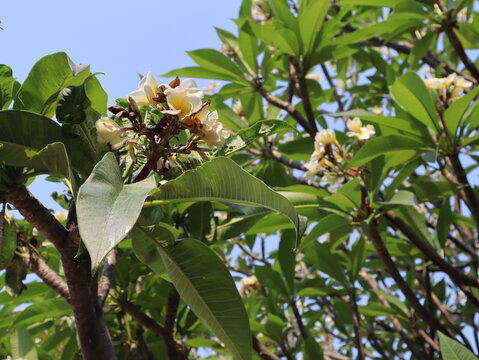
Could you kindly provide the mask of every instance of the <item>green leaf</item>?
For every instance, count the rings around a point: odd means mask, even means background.
[[[441,332],[438,332],[438,335],[441,353],[443,360],[477,360],[478,358],[468,349],[455,340],[452,339]]]
[[[6,65],[0,65],[0,109],[7,109],[10,105],[17,91],[21,84],[13,77],[12,69]]]
[[[3,269],[10,264],[15,254],[17,244],[16,229],[15,224],[10,222],[4,218],[4,213],[0,211],[0,216],[3,218],[0,218],[0,269]]]
[[[0,142],[3,146],[0,149],[0,160],[2,163],[14,166],[29,166],[32,156],[35,155],[35,151],[39,151],[49,144],[60,141],[62,139],[60,126],[52,120],[44,116],[27,111],[19,110],[4,110],[0,112],[0,127],[2,130],[0,133]]]
[[[423,124],[432,129],[437,131],[439,130],[437,113],[432,99],[422,79],[416,74],[411,72],[407,72],[397,79],[391,87],[391,94],[396,102],[407,112],[412,115]]]
[[[369,316],[374,316],[372,317],[390,315],[397,316],[401,314],[401,312],[395,308],[386,306],[375,302],[370,301],[368,305],[367,306],[363,306],[359,305],[358,310],[363,314]]]
[[[79,124],[86,120],[86,109],[90,106],[86,93],[84,84],[79,86],[70,86],[63,89],[60,92],[57,99],[56,118],[60,123]]]
[[[439,215],[436,228],[436,234],[438,242],[439,248],[443,250],[446,240],[448,239],[450,231],[450,226],[453,220],[453,216],[449,202],[449,198],[447,196],[443,202],[439,211]]]
[[[212,242],[215,237],[216,226],[215,221],[213,208],[210,202],[201,202],[199,203],[195,203],[189,207],[185,212],[187,218],[185,223],[189,236],[204,242]]]
[[[267,266],[255,266],[255,274],[258,279],[259,283],[263,285],[270,290],[274,290],[282,294],[286,297],[289,297],[290,295],[281,276],[279,272]]]
[[[183,67],[185,68],[176,69],[169,72],[161,76],[170,77],[176,76],[188,78],[190,77],[195,78],[213,79],[230,81],[237,82],[241,82],[236,75],[234,76],[221,72],[214,71],[201,67]]]
[[[421,124],[414,123],[413,121],[390,116],[382,116],[374,115],[371,113],[360,109],[350,111],[331,114],[332,116],[337,117],[341,116],[358,117],[362,120],[366,120],[369,122],[395,129],[399,130],[408,134],[423,138],[424,139],[430,142],[430,136],[426,127]]]
[[[127,185],[123,184],[120,170],[113,153],[109,152],[103,158],[93,169],[92,173],[79,190],[76,203],[76,208],[80,235],[90,255],[93,269],[97,268],[104,256],[120,242],[132,228],[138,217],[147,194],[155,187],[155,179],[151,177],[136,183]]]
[[[315,337],[309,336],[305,341],[305,360],[322,360],[324,359],[322,350],[320,346],[314,338]]]
[[[316,37],[319,33],[330,4],[330,0],[323,0],[319,1],[303,1],[299,10],[298,19],[301,38],[306,53],[311,53]]]
[[[38,358],[36,349],[32,337],[25,327],[18,327],[12,331],[10,338],[11,349],[12,355],[14,359],[33,360],[37,360]]]
[[[336,4],[341,6],[348,5],[362,6],[383,7],[388,7],[392,8],[402,1],[403,0],[341,0]]]
[[[55,113],[55,103],[59,92],[66,87],[71,86],[77,86],[82,84],[90,74],[89,67],[84,65],[76,66],[64,52],[59,52],[43,57],[34,65],[25,81],[18,91],[15,98],[14,109],[23,109],[28,110],[50,117]]]
[[[453,102],[446,110],[444,114],[444,119],[447,127],[453,136],[455,136],[457,131],[458,126],[463,122],[460,120],[465,120],[469,114],[469,106],[479,92],[479,87],[474,87],[468,94]]]
[[[187,171],[179,177],[160,186],[151,193],[151,200],[144,205],[151,206],[159,204],[198,201],[221,201],[254,206],[261,206],[280,213],[288,218],[295,228],[297,241],[301,238],[306,226],[306,219],[299,216],[290,201],[270,188],[261,181],[251,175],[230,159],[218,157],[195,169]]]
[[[344,286],[349,287],[351,284],[347,278],[343,269],[341,266],[341,258],[339,254],[331,250],[329,243],[313,243],[314,249],[310,249],[314,252],[313,256],[316,255],[316,262],[315,264],[318,269],[323,272],[342,283]]]
[[[201,67],[208,70],[219,73],[236,78],[243,81],[244,76],[243,72],[226,56],[220,52],[216,50],[210,49],[198,49],[200,50],[191,51],[187,52],[190,57]]]
[[[11,325],[12,328],[30,325],[36,323],[42,323],[47,321],[47,319],[54,319],[63,316],[73,316],[72,308],[66,300],[62,298],[54,298],[35,303],[29,306],[21,312],[20,312]]]
[[[305,246],[314,241],[324,234],[346,225],[350,225],[351,221],[348,217],[336,214],[331,214],[321,219],[317,224],[306,237],[302,244]]]
[[[418,203],[415,194],[409,191],[405,190],[401,190],[393,194],[390,200],[382,202],[378,202],[379,204],[386,205],[405,205],[416,206]]]
[[[251,337],[249,327],[248,317],[231,275],[223,263],[212,250],[198,240],[190,239],[185,239],[178,242],[172,247],[164,248],[160,246],[159,249],[169,275],[181,297],[201,321],[205,325],[224,343],[233,354],[235,358],[248,360],[252,358],[251,351]]]
[[[380,156],[388,153],[406,150],[414,150],[418,151],[426,148],[423,144],[409,137],[398,135],[387,135],[385,136],[375,137],[366,143],[356,154],[349,164],[350,167],[359,167]]]
[[[223,147],[219,152],[219,155],[228,155],[245,148],[254,141],[260,137],[267,136],[274,134],[278,134],[282,135],[287,132],[296,130],[293,127],[282,120],[266,120],[258,121],[248,128],[240,130],[234,135],[229,137]]]

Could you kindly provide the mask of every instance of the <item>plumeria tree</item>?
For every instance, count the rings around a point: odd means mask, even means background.
[[[153,74],[166,69],[152,69],[124,99],[109,100],[89,66],[77,65],[64,53],[50,54],[37,62],[22,85],[16,80],[9,65],[0,65],[0,197],[2,201],[0,227],[0,356],[18,359],[300,359],[475,359],[479,351],[479,310],[478,249],[479,202],[477,190],[479,103],[477,50],[479,35],[479,16],[472,0],[339,0],[243,0],[234,34],[217,28],[221,50],[203,49],[188,52],[198,66],[173,70],[163,75],[169,82],[162,85]],[[51,195],[66,211],[53,214],[27,189],[34,177],[48,173],[47,181],[64,182],[66,191]],[[215,80],[207,89],[199,89],[194,77]],[[38,280],[25,282],[26,274],[35,273]]]

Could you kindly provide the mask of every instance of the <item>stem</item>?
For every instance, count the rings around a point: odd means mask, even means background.
[[[108,295],[115,273],[117,257],[118,250],[116,246],[114,249],[109,252],[105,258],[104,264],[98,288],[98,301],[100,308],[102,308]]]
[[[386,266],[386,268],[412,307],[420,318],[424,320],[426,324],[437,331],[440,331],[446,334],[450,334],[450,332],[420,304],[412,290],[403,279],[385,246],[375,225],[373,223],[370,227],[368,235],[374,246],[379,257]]]
[[[479,71],[476,67],[474,63],[469,59],[460,41],[456,35],[452,27],[448,25],[445,29],[445,32],[456,54],[458,55],[465,66],[474,77],[479,82]]]
[[[350,304],[352,316],[353,324],[355,335],[356,346],[358,351],[357,359],[361,360],[365,359],[364,349],[362,341],[361,333],[360,328],[360,320],[359,313],[356,301],[356,289],[353,287],[350,292]]]
[[[273,353],[262,343],[253,335],[252,338],[253,348],[258,354],[262,359],[269,360],[280,360],[280,357],[279,357]]]
[[[298,63],[295,67],[298,77],[299,89],[302,101],[302,104],[311,129],[315,133],[319,132],[318,131],[315,120],[315,118],[311,104],[307,85],[304,70]]]

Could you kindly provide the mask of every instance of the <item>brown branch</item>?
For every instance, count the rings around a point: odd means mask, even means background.
[[[398,332],[402,339],[407,345],[409,349],[417,359],[422,360],[427,360],[418,349],[417,349],[409,335],[404,329],[399,321],[396,317],[390,316],[391,320],[396,331]],[[375,279],[370,276],[364,269],[360,270],[359,274],[364,281],[374,290],[381,304],[387,307],[391,307],[391,306],[385,296],[380,293],[380,289],[379,285]]]
[[[170,334],[172,336],[173,333],[177,310],[179,305],[180,297],[175,287],[172,284],[171,286],[169,294],[166,314],[164,324],[164,328],[165,332]]]
[[[317,133],[318,131],[316,124],[312,106],[310,100],[309,92],[306,81],[306,75],[303,68],[301,67],[299,63],[296,63],[295,66],[296,73],[298,77],[299,90],[302,101],[303,108],[309,123],[310,127],[314,133]]]
[[[77,249],[74,245],[78,238],[78,232],[68,232],[61,224],[28,190],[24,185],[18,185],[5,193],[5,200],[14,206],[32,226],[36,227],[41,234],[51,241],[60,253],[70,296],[82,352],[83,359],[102,359],[102,351],[100,341],[100,335],[92,298],[90,288],[90,279],[87,271],[81,261],[81,257],[75,258]]]
[[[267,100],[271,104],[285,111],[292,117],[314,138],[315,134],[314,130],[310,126],[310,125],[300,112],[290,103],[280,99],[273,95],[269,92],[260,84],[257,85],[257,90],[263,98]]]
[[[294,315],[300,331],[301,337],[305,340],[307,339],[309,335],[305,327],[300,314],[299,311],[298,307],[297,307],[295,302],[294,299],[290,301],[290,306],[292,307]]]
[[[359,313],[356,301],[356,290],[354,287],[350,292],[349,300],[351,311],[352,317],[355,336],[355,340],[358,353],[357,355],[357,359],[361,360],[365,359],[364,347],[362,341],[360,326],[360,322]]]
[[[465,66],[478,82],[479,80],[479,71],[476,67],[474,63],[470,60],[465,51],[460,41],[454,31],[452,27],[446,27],[445,32],[455,52],[459,57]]]
[[[321,64],[321,68],[324,74],[331,89],[332,89],[334,98],[338,105],[338,109],[342,112],[344,111],[344,106],[342,103],[341,98],[337,92],[334,84],[327,68],[325,64]]]
[[[427,325],[436,331],[440,331],[449,334],[450,332],[433,316],[420,304],[412,290],[404,280],[397,268],[384,244],[378,231],[375,225],[373,223],[370,227],[368,234],[376,250],[378,256],[385,265],[387,270],[394,280],[403,294],[417,314]]]
[[[162,337],[168,356],[169,360],[186,360],[187,356],[185,350],[181,344],[177,343],[171,335],[171,333],[168,333],[164,328],[151,318],[142,311],[139,306],[127,301],[121,304],[122,308],[139,323],[143,326],[152,331],[158,336]]]
[[[109,252],[105,258],[104,264],[98,288],[98,302],[100,307],[102,308],[108,295],[115,273],[116,264],[117,260],[117,254],[118,250],[116,246],[114,249]]]
[[[464,188],[459,191],[459,195],[465,203],[469,209],[478,229],[479,229],[479,201],[474,191],[467,178],[466,172],[463,167],[457,154],[450,156],[445,158],[446,162],[453,173],[447,172],[446,170],[445,174],[448,180],[452,181],[456,183],[464,185]]]
[[[24,254],[21,256],[22,260],[29,270],[36,274],[43,282],[55,291],[60,295],[69,301],[69,297],[70,297],[67,284],[64,279],[53,270],[48,265],[42,258],[32,252],[30,255]]]
[[[401,231],[404,235],[408,237],[413,244],[430,260],[436,265],[440,267],[445,273],[449,275],[454,282],[479,288],[479,280],[471,277],[465,274],[440,257],[434,249],[430,245],[423,241],[421,237],[411,228],[396,214],[392,210],[386,211],[386,217],[389,223],[392,227]]]
[[[253,334],[252,339],[253,348],[262,359],[269,360],[280,360],[280,357],[279,357],[272,352],[262,343],[261,343]]]

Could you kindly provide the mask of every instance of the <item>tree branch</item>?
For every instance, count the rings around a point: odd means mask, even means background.
[[[449,27],[445,27],[445,32],[455,52],[459,57],[465,66],[474,77],[479,82],[479,71],[474,64],[469,58],[466,53],[460,41],[454,32],[453,28],[448,26]]]
[[[116,246],[114,249],[109,252],[105,258],[104,264],[98,288],[98,302],[101,309],[104,304],[111,286],[115,273],[116,264],[117,260],[117,254],[118,250]]]
[[[290,103],[280,99],[276,97],[270,93],[260,84],[257,85],[257,90],[261,95],[265,99],[271,104],[283,110],[287,111],[290,116],[292,117],[314,138],[315,134],[314,130],[310,126],[310,125],[300,112]]]
[[[358,350],[357,359],[361,360],[365,359],[364,347],[362,341],[360,326],[360,322],[359,313],[356,301],[356,288],[352,288],[349,295],[350,301],[350,305],[353,323],[354,330],[356,339],[355,339],[357,350]]]
[[[5,193],[5,200],[14,206],[32,226],[36,227],[39,232],[52,242],[60,253],[70,297],[83,356],[84,360],[95,359],[102,359],[102,353],[99,330],[90,289],[90,278],[81,261],[81,257],[75,258],[77,249],[74,245],[78,238],[78,232],[68,232],[61,224],[28,190],[24,185],[18,185]]]
[[[252,338],[253,349],[255,350],[262,359],[269,360],[280,360],[280,357],[279,357],[273,353],[262,343],[253,335]]]
[[[433,248],[432,248],[420,238],[412,228],[411,228],[391,210],[388,210],[385,215],[390,225],[394,228],[399,230],[410,239],[411,242],[430,260],[436,265],[438,266],[456,282],[462,284],[479,288],[479,280],[471,277],[465,274],[440,257]]]
[[[386,268],[418,316],[426,322],[426,324],[435,330],[448,334],[451,334],[447,329],[420,304],[412,290],[403,279],[385,246],[375,225],[371,224],[368,234],[373,244],[380,259],[386,266]]]
[[[303,108],[309,123],[310,127],[315,134],[318,130],[316,124],[312,106],[310,101],[309,92],[306,81],[306,75],[303,68],[301,67],[299,63],[295,63],[295,68],[298,78],[299,90],[302,101]]]
[[[53,270],[48,265],[43,259],[34,253],[30,253],[30,255],[26,254],[21,255],[22,260],[29,270],[36,274],[42,281],[64,298],[69,301],[70,296],[67,284],[64,279]]]

